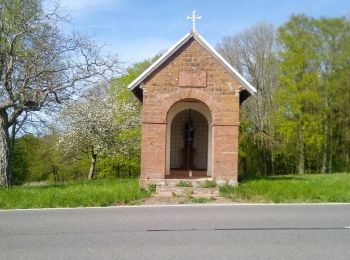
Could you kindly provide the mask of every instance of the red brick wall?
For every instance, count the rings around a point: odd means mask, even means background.
[[[147,78],[143,88],[142,135],[141,179],[155,179],[164,178],[165,174],[166,125],[167,121],[167,114],[172,105],[181,100],[189,98],[196,99],[206,104],[209,108],[211,112],[213,121],[213,135],[212,139],[213,150],[212,164],[213,170],[212,174],[213,178],[237,181],[237,165],[239,114],[239,97],[235,95],[240,86],[237,80],[202,46],[196,41],[192,39],[187,43],[164,64],[160,68]],[[179,73],[185,71],[192,75],[198,73],[202,75],[206,72],[206,87],[178,87]]]
[[[213,128],[213,176],[218,179],[228,179],[237,178],[237,173],[238,151],[238,126],[228,126],[214,125]]]
[[[141,179],[160,179],[164,178],[165,163],[166,135],[166,124],[163,123],[157,124],[152,123],[150,124],[147,123],[142,125],[142,129],[141,160]]]

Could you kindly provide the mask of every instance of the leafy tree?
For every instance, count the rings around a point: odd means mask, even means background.
[[[349,87],[350,69],[350,38],[349,21],[342,17],[338,18],[311,18],[304,15],[293,15],[290,20],[279,28],[276,40],[273,27],[265,24],[259,24],[243,32],[233,36],[223,38],[217,46],[218,51],[241,73],[257,88],[258,92],[256,98],[250,98],[242,105],[240,119],[241,123],[240,134],[240,172],[255,174],[292,173],[298,172],[302,174],[306,171],[324,172],[348,171],[349,167],[350,145],[349,111],[350,97]]]
[[[135,169],[139,169],[140,159],[141,128],[141,103],[137,99],[126,87],[155,61],[160,55],[156,55],[155,57],[138,62],[128,67],[126,73],[114,79],[109,86],[109,90],[115,93],[115,97],[116,103],[125,107],[131,107],[134,109],[128,109],[120,110],[116,115],[116,122],[121,125],[125,124],[130,126],[128,127],[124,127],[118,132],[116,137],[119,145],[119,150],[117,157],[118,165],[123,165]]]
[[[283,148],[283,153],[287,152],[286,148],[297,148],[292,153],[299,156],[299,172],[303,174],[307,162],[308,168],[318,172],[334,171],[333,162],[337,163],[336,169],[347,171],[347,166],[349,162],[348,122],[349,114],[349,80],[350,32],[349,22],[342,18],[309,18],[303,15],[292,16],[290,21],[279,28],[279,39],[281,43],[281,62],[279,66],[279,87],[275,94],[278,111],[276,115],[276,125],[283,141],[287,143],[288,147]],[[346,165],[342,169],[341,164]]]
[[[320,132],[320,96],[318,90],[319,79],[318,74],[318,68],[320,63],[320,59],[318,51],[320,47],[320,39],[314,35],[313,20],[303,15],[292,16],[286,24],[280,27],[278,36],[281,44],[280,59],[278,78],[280,86],[276,91],[276,102],[278,105],[278,111],[276,115],[277,121],[277,132],[282,136],[284,141],[291,147],[296,147],[299,157],[299,173],[304,175],[306,150],[307,145],[315,144],[319,152],[322,136]]]
[[[59,29],[58,24],[65,21],[59,14],[59,10],[55,9],[52,13],[43,13],[40,0],[30,0],[26,1],[16,0],[0,0],[0,185],[11,185],[11,160],[9,130],[20,116],[29,111],[38,111],[46,107],[50,107],[63,102],[77,92],[78,88],[96,81],[108,72],[114,70],[118,64],[117,60],[101,57],[99,48],[92,42],[86,38],[76,33],[70,36],[63,35]]]
[[[65,158],[72,160],[79,158],[83,158],[86,153],[90,154],[91,161],[88,178],[92,179],[99,165],[101,176],[110,175],[113,167],[118,166],[118,168],[139,169],[140,155],[140,145],[141,135],[140,126],[141,104],[127,88],[128,84],[146,69],[154,61],[146,60],[135,64],[128,68],[126,73],[112,80],[107,90],[103,84],[96,87],[87,92],[82,99],[69,103],[67,107],[63,109],[60,120],[62,123],[62,131],[59,141],[59,145],[65,152]],[[97,163],[97,157],[100,157],[100,163]]]
[[[350,148],[349,141],[349,104],[350,96],[349,91],[350,63],[349,59],[350,55],[350,23],[344,18],[322,18],[314,21],[315,30],[322,43],[319,53],[321,58],[319,72],[321,81],[320,88],[320,94],[322,99],[323,119],[323,140],[322,163],[321,172],[325,173],[328,171],[332,172],[333,168],[333,159],[338,153],[337,160],[339,163],[342,157],[344,168],[340,169],[346,172],[348,169]]]
[[[57,136],[53,134],[49,134],[41,137],[34,136],[33,134],[27,134],[15,139],[16,143],[14,147],[13,156],[13,184],[20,184],[25,182],[40,181],[51,179],[58,181],[62,180],[63,177],[66,177],[67,169],[61,155],[61,151],[57,149],[56,144],[57,140]]]
[[[13,183],[16,184],[20,184],[26,181],[28,181],[30,175],[29,164],[34,161],[32,160],[32,156],[35,152],[36,150],[38,145],[38,141],[36,139],[33,135],[28,135],[17,139],[16,142],[16,149],[14,149],[13,154]]]

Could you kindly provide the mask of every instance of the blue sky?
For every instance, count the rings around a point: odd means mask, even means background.
[[[267,22],[277,26],[287,21],[291,14],[304,13],[313,17],[325,16],[330,17],[350,15],[350,0],[260,0],[248,0],[244,1],[230,0],[121,0],[61,0],[61,6],[70,11],[71,24],[64,27],[66,31],[76,30],[94,37],[99,44],[103,44],[106,51],[118,55],[121,61],[129,63],[152,57],[159,52],[168,48],[176,42],[191,29],[191,22],[185,19],[195,8],[202,18],[197,24],[197,29],[208,42],[214,46],[220,41],[223,36],[232,35],[244,30],[259,22]]]

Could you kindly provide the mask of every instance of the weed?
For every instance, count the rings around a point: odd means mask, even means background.
[[[215,181],[211,181],[207,180],[204,182],[200,183],[200,187],[205,188],[215,188],[217,185]]]
[[[189,182],[183,181],[181,181],[177,183],[176,186],[177,187],[192,187],[192,184]]]
[[[156,190],[157,185],[153,183],[150,184],[149,183],[147,187],[149,192],[154,193]]]
[[[215,198],[210,198],[212,197],[208,198],[198,197],[199,198],[195,197],[190,197],[188,201],[190,203],[207,203],[215,201]]]

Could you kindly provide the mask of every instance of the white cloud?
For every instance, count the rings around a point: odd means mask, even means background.
[[[62,8],[72,12],[77,12],[81,13],[83,11],[93,11],[107,9],[117,6],[120,2],[119,0],[44,0],[44,6],[45,6],[49,9],[54,3],[58,2]]]

